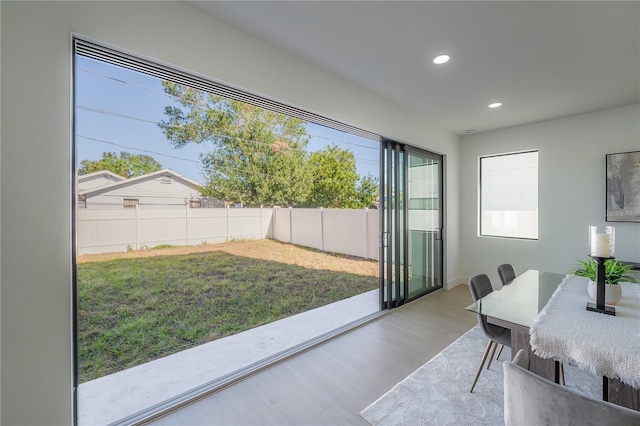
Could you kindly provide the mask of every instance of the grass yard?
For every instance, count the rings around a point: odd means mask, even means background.
[[[120,253],[79,256],[77,276],[79,316],[79,371],[81,383],[131,367],[204,343],[378,288],[378,262],[319,252],[315,250],[269,240],[258,240],[191,247],[181,247]]]

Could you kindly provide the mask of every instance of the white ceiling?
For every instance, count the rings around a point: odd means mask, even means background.
[[[423,112],[427,120],[461,135],[469,128],[477,132],[640,102],[640,2],[581,1],[557,2],[516,2],[455,1],[425,2],[375,1],[365,2],[343,1],[243,2],[194,1],[193,6],[380,95]],[[431,60],[443,52],[452,56],[447,64],[436,66]],[[502,108],[490,109],[486,105],[496,101],[503,102]]]

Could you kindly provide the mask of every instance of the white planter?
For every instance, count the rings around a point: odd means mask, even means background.
[[[614,305],[620,301],[622,294],[622,290],[620,285],[616,284],[610,285],[605,283],[605,305]],[[587,289],[588,289],[588,294],[595,303],[597,296],[597,282],[589,281]]]

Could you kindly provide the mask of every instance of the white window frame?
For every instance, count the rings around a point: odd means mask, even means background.
[[[503,238],[523,240],[539,240],[539,217],[538,213],[539,201],[539,195],[538,191],[539,183],[539,151],[535,149],[529,150],[480,156],[478,158],[478,212],[477,217],[478,223],[477,229],[479,237],[499,238]],[[507,221],[507,227],[511,226],[511,232],[504,228],[501,230],[497,229],[486,229],[483,222],[488,219],[489,214],[492,210],[484,210],[483,205],[484,194],[483,179],[487,180],[487,176],[483,176],[483,160],[494,158],[503,158],[507,157],[536,153],[536,162],[535,183],[533,183],[533,176],[528,177],[532,180],[527,184],[529,190],[516,191],[520,194],[535,192],[535,210],[526,210],[518,211],[509,209],[510,205],[506,203],[505,211],[500,214],[496,214],[492,220],[499,222],[494,226],[498,228]],[[535,226],[526,231],[518,230],[517,227],[526,216],[535,216]],[[505,183],[512,183],[513,180],[505,179]],[[516,228],[515,232],[513,229],[514,225]],[[512,210],[514,214],[509,214]]]

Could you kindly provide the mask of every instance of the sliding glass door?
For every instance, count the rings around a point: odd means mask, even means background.
[[[408,219],[407,223],[408,243],[408,263],[410,267],[410,272],[408,290],[408,298],[412,299],[428,292],[442,287],[442,260],[443,256],[441,192],[442,188],[442,157],[424,152],[410,150],[407,157],[407,201]]]
[[[396,142],[385,140],[382,144],[380,160],[381,167],[380,218],[381,241],[380,248],[380,303],[381,309],[393,308],[441,287],[443,282],[442,197],[442,157],[438,155],[406,146]]]

